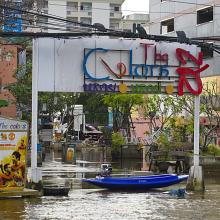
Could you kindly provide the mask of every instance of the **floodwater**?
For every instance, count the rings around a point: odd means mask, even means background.
[[[85,189],[81,187],[80,181],[75,181],[77,182],[70,191],[68,197],[51,197],[29,198],[22,198],[0,199],[0,220],[85,220],[126,220],[153,219],[157,220],[161,219],[172,220],[188,220],[192,219],[199,220],[220,220],[220,178],[215,175],[211,175],[206,177],[206,189],[205,193],[195,194],[186,194],[185,198],[178,198],[164,192],[168,191],[166,190],[184,188],[186,183],[184,183],[160,190],[144,192],[115,192],[99,189]],[[64,171],[64,168],[68,170],[68,176],[71,170],[78,169],[77,167],[70,165],[65,165],[61,166],[58,162],[53,162],[46,165],[45,176],[52,172],[47,170],[50,164],[54,172],[55,166],[60,167],[60,171]],[[77,180],[76,176],[68,177],[70,180]]]
[[[103,190],[91,189],[72,189],[70,192],[68,197],[43,197],[36,199],[8,199],[0,200],[0,219],[5,220],[59,220],[72,220],[70,219],[79,220],[109,220],[117,219],[119,220],[152,219],[158,220],[159,219],[178,219],[213,220],[220,220],[220,184],[209,184],[205,193],[196,195],[188,195],[183,199],[179,199],[168,194],[164,194],[163,191],[156,191],[136,193],[137,192],[112,192]]]

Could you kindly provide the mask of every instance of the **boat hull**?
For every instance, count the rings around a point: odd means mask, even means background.
[[[125,178],[123,177],[119,178],[111,177],[99,177],[91,179],[84,179],[81,181],[86,182],[95,185],[102,188],[106,188],[112,190],[147,190],[166,187],[179,183],[182,181],[187,180],[188,176],[189,175],[183,175],[179,176],[175,175],[169,175],[165,174],[163,175],[142,176],[137,176]]]

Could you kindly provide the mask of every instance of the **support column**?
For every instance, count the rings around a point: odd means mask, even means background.
[[[33,50],[32,69],[32,122],[31,141],[31,178],[32,182],[37,183],[42,180],[42,177],[40,168],[37,167],[37,143],[38,133],[37,129],[38,123],[38,41],[34,39],[33,40]]]
[[[148,167],[146,159],[147,147],[146,145],[143,145],[142,151],[143,149],[142,154],[142,158],[143,156],[142,161],[142,169],[140,170],[144,171],[148,171],[149,169],[149,167]]]
[[[190,168],[189,177],[186,188],[187,190],[196,191],[204,191],[205,188],[204,183],[204,178],[203,173],[202,166],[199,165],[199,141],[200,133],[199,129],[200,125],[200,116],[199,118],[200,112],[200,96],[195,96],[194,103],[194,147],[193,166]]]

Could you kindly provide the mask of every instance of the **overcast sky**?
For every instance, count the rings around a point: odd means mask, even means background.
[[[147,0],[125,0],[125,1],[122,6],[123,14],[124,15],[135,13],[148,13],[149,7],[149,1]]]

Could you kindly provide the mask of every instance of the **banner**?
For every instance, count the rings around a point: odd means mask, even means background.
[[[26,177],[26,160],[28,140],[28,123],[24,121],[20,121],[2,117],[0,117],[0,190],[12,190],[23,189],[25,185]]]

